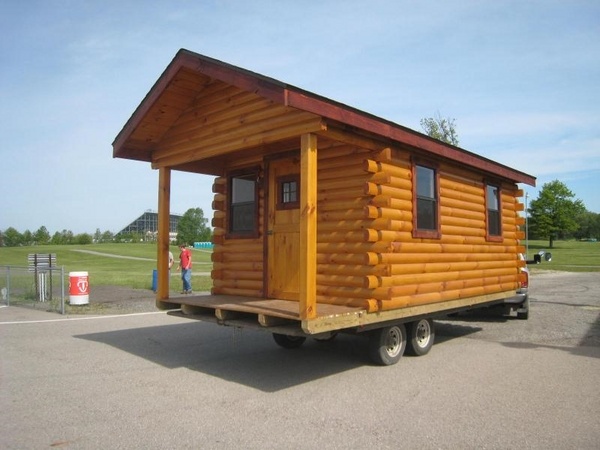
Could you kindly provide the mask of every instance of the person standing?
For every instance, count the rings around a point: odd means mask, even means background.
[[[179,264],[179,268],[181,271],[181,276],[183,284],[183,289],[182,294],[191,294],[192,292],[191,280],[192,258],[191,252],[185,244],[180,244],[179,249],[180,247],[181,252],[179,256],[180,263]]]

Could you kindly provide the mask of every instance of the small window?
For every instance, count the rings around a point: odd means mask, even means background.
[[[413,202],[414,211],[413,218],[413,236],[427,238],[440,238],[439,227],[438,175],[436,170],[430,167],[416,165],[414,168],[414,182],[416,186]]]
[[[299,178],[296,174],[291,176],[281,177],[277,180],[278,189],[277,208],[280,209],[294,209],[299,207]]]
[[[257,209],[257,192],[256,183],[257,173],[239,175],[230,177],[229,216],[229,232],[234,235],[242,235],[245,237],[256,234],[258,225]]]
[[[488,239],[494,240],[495,237],[497,239],[502,237],[501,212],[501,192],[499,187],[492,185],[486,185],[486,198],[487,220],[487,229]]]

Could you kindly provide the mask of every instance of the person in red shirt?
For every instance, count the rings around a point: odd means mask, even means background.
[[[181,276],[183,283],[183,289],[182,294],[191,294],[192,292],[191,280],[192,258],[191,252],[184,243],[179,245],[181,252],[179,256],[180,263],[178,269],[182,270],[181,271]]]

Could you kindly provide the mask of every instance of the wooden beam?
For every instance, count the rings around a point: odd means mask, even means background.
[[[301,155],[300,220],[300,257],[299,280],[299,313],[301,320],[309,320],[317,317],[316,302],[316,245],[317,223],[317,135],[307,133],[301,136]]]
[[[157,257],[158,285],[156,299],[158,303],[169,298],[169,277],[168,256],[170,240],[169,231],[170,233],[170,196],[171,174],[171,169],[166,167],[159,169],[158,215],[158,234]]]

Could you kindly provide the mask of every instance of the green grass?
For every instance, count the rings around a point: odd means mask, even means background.
[[[0,247],[0,265],[7,265],[23,267],[28,266],[27,255],[34,253],[51,253],[56,254],[57,266],[64,266],[66,277],[68,272],[81,271],[88,272],[91,286],[98,285],[113,285],[144,289],[150,288],[152,283],[152,273],[156,266],[156,244],[93,244],[91,245],[52,245],[21,247]],[[209,290],[211,286],[210,275],[198,276],[199,272],[208,272],[212,271],[211,252],[205,249],[193,251],[193,273],[197,273],[193,279],[194,289],[198,291]],[[177,262],[179,251],[178,247],[170,247]],[[126,258],[117,258],[109,256],[86,253],[91,251],[114,256],[121,256]],[[127,259],[131,257],[148,259],[149,260]]]
[[[576,272],[593,272],[600,271],[600,242],[581,242],[572,240],[566,241],[554,241],[554,248],[550,249],[547,241],[536,241],[529,241],[529,251],[528,258],[533,260],[533,255],[542,250],[552,253],[552,261],[547,262],[542,259],[542,263],[537,265],[529,265],[536,270],[554,270]]]

